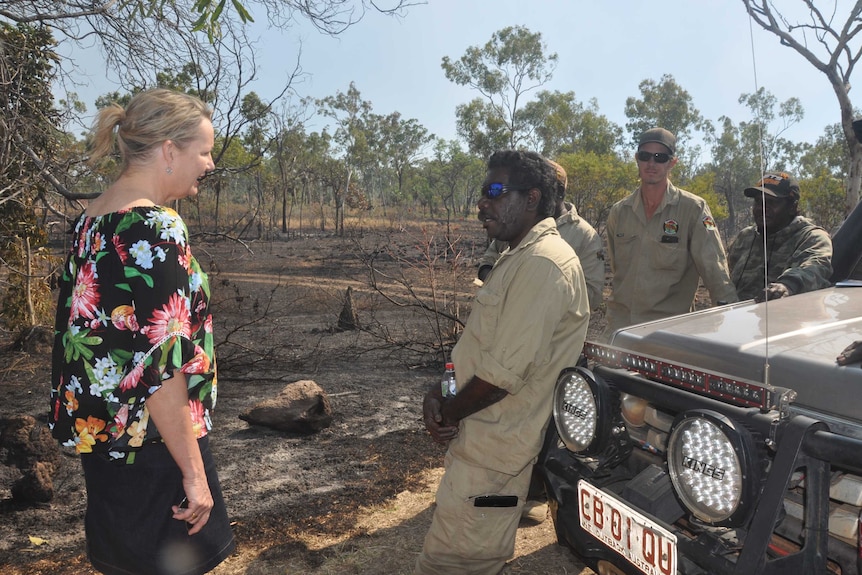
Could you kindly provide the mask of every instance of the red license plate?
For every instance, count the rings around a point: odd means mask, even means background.
[[[677,571],[677,559],[676,536],[666,529],[632,508],[617,498],[593,486],[584,480],[580,480],[578,486],[580,527],[621,555],[647,575],[675,575]]]

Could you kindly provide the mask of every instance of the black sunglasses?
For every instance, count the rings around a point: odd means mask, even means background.
[[[514,188],[501,183],[491,183],[481,189],[481,195],[489,199],[495,199],[506,193],[514,191],[522,191],[530,188]]]
[[[642,162],[648,162],[651,158],[657,163],[662,164],[668,162],[671,157],[671,155],[667,153],[655,153],[643,151],[637,151],[637,159]]]

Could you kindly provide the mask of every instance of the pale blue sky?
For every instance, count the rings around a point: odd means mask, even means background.
[[[736,122],[749,119],[747,111],[736,102],[740,94],[753,92],[760,85],[782,100],[798,97],[805,109],[805,120],[784,135],[794,141],[815,141],[826,125],[840,121],[837,101],[826,78],[792,49],[780,45],[776,37],[754,26],[753,56],[748,16],[739,0],[605,0],[429,0],[428,4],[412,7],[404,19],[385,17],[373,12],[338,37],[323,36],[304,21],[288,31],[267,30],[264,12],[257,10],[250,35],[262,37],[257,55],[260,79],[252,87],[264,99],[274,96],[281,80],[292,70],[301,41],[303,70],[309,75],[296,87],[301,96],[323,97],[347,90],[353,80],[364,99],[372,102],[375,113],[384,114],[399,110],[404,118],[415,118],[440,138],[455,139],[455,107],[479,95],[446,79],[440,66],[443,55],[457,60],[468,46],[485,44],[494,32],[506,26],[521,25],[541,34],[548,50],[560,56],[553,80],[542,89],[574,91],[579,102],[597,98],[600,112],[623,127],[625,123],[624,106],[627,96],[639,96],[638,83],[670,74],[689,92],[702,114],[714,122],[726,114]],[[115,88],[104,78],[104,68],[95,56],[90,71],[90,88],[77,91],[90,110],[96,97]],[[322,118],[313,118],[308,129],[319,130],[324,125]]]

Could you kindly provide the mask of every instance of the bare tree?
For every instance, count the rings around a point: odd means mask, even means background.
[[[851,76],[862,52],[862,44],[856,38],[862,28],[862,0],[857,0],[847,12],[846,17],[839,16],[839,2],[817,2],[825,7],[824,11],[812,0],[803,0],[808,14],[802,19],[794,20],[779,12],[772,0],[742,0],[750,17],[764,29],[778,36],[782,44],[795,50],[826,76],[832,86],[838,100],[844,137],[849,152],[850,162],[846,187],[846,208],[848,213],[859,202],[859,193],[862,182],[862,146],[856,141],[852,127],[854,110],[849,97]]]

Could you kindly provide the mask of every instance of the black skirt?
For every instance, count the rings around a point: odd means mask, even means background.
[[[188,534],[186,523],[172,518],[172,506],[180,504],[185,496],[181,473],[164,444],[148,444],[137,452],[133,464],[118,464],[99,454],[86,454],[81,457],[88,495],[85,525],[88,557],[94,567],[106,575],[198,575],[210,571],[235,550],[235,544],[208,441],[206,437],[198,440],[214,504],[208,522],[201,531],[192,536]]]

